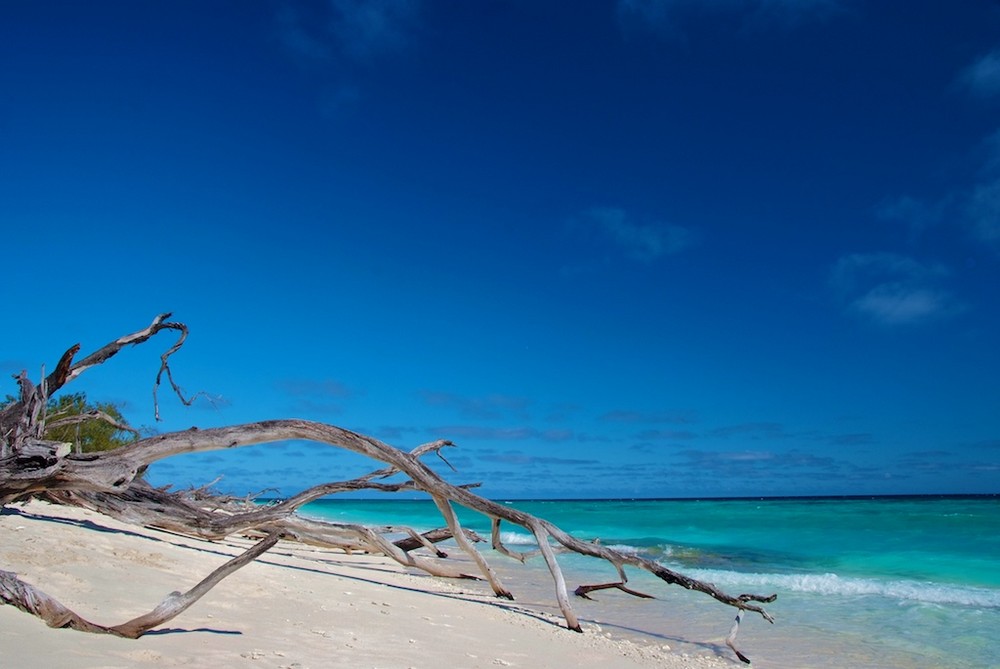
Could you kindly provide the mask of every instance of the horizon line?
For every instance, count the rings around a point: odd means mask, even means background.
[[[896,494],[792,495],[752,496],[729,496],[713,497],[709,496],[689,497],[585,497],[579,498],[503,497],[489,498],[494,502],[602,502],[685,501],[771,501],[794,500],[865,500],[888,499],[951,499],[1000,498],[1000,492],[992,493],[918,493]],[[375,497],[343,497],[327,496],[312,501],[373,501],[396,502],[433,501],[425,498]],[[273,501],[284,497],[257,498],[262,501]]]

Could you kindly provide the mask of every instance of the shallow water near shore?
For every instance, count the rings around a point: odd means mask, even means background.
[[[1000,627],[1000,497],[912,497],[691,500],[510,501],[505,503],[551,521],[583,540],[598,539],[623,551],[637,551],[687,575],[713,583],[728,593],[779,594],[776,602],[764,606],[777,620],[773,627],[753,612],[745,615],[738,644],[758,668],[803,669],[810,667],[847,667],[980,669],[1000,666],[989,646],[990,632]],[[693,654],[714,653],[733,657],[723,643],[735,613],[704,595],[661,583],[656,577],[630,570],[630,586],[658,597],[643,601],[616,591],[597,592],[594,601],[573,600],[581,619],[598,624],[604,632]],[[338,522],[408,526],[424,531],[444,524],[430,501],[332,500],[312,502],[301,513]],[[551,583],[540,558],[524,566],[498,555],[490,558],[522,604],[555,612]],[[571,588],[576,584],[614,581],[614,570],[593,559],[572,555],[560,558]],[[507,527],[502,536],[511,549],[531,550],[534,539],[519,527]],[[464,511],[459,514],[464,525],[489,537],[489,519]]]

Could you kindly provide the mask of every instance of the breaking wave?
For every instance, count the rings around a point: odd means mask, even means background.
[[[537,545],[536,541],[534,536],[526,533],[510,532],[500,532],[501,541],[507,546],[533,546]]]
[[[866,578],[844,577],[832,573],[820,574],[790,574],[744,573],[722,570],[689,569],[685,572],[692,576],[724,587],[743,586],[825,595],[848,596],[878,596],[901,601],[988,608],[1000,608],[1000,590],[909,580],[883,580]]]

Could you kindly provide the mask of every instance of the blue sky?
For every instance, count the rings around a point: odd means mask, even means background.
[[[824,0],[417,1],[404,0],[12,2],[0,4],[0,196],[6,269],[0,371],[38,374],[75,341],[87,352],[169,310],[193,332],[173,366],[186,391],[206,393],[191,409],[162,397],[162,421],[154,425],[151,387],[166,339],[129,351],[67,388],[122,405],[131,423],[162,431],[296,416],[359,430],[406,449],[437,438],[452,438],[456,482],[483,481],[482,493],[497,497],[626,497],[1000,492],[1000,5],[982,0],[957,3]],[[219,488],[240,493],[274,486],[281,494],[366,472],[373,466],[329,447],[287,443],[174,459],[150,470],[154,483],[203,484],[222,474]]]

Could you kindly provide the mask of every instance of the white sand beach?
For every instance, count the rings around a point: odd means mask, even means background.
[[[713,653],[683,654],[663,646],[641,645],[618,638],[594,624],[585,624],[585,635],[560,627],[560,619],[492,597],[484,583],[447,581],[407,571],[381,556],[351,555],[283,542],[255,562],[232,574],[183,614],[137,640],[48,628],[42,621],[11,606],[0,606],[0,649],[5,667],[60,669],[97,669],[181,667],[312,668],[461,668],[492,667],[711,668],[744,666],[733,658]],[[173,590],[186,590],[251,543],[245,540],[209,542],[124,524],[88,511],[33,502],[9,507],[0,518],[0,569],[12,571],[88,619],[101,624],[117,624],[149,611]]]

